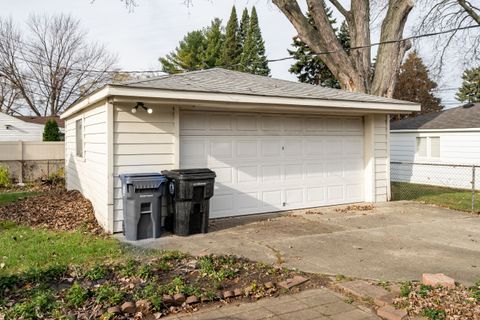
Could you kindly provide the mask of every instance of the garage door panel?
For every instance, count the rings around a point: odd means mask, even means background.
[[[258,141],[256,140],[240,140],[242,141],[237,141],[236,146],[237,153],[236,154],[238,158],[243,159],[256,159],[258,156]]]
[[[183,111],[181,115],[180,150],[180,164],[181,168],[208,167],[216,172],[215,195],[212,199],[211,217],[220,217],[326,205],[363,201],[363,123],[361,117],[316,117],[286,116],[251,114],[201,113],[199,124],[195,120],[195,112],[189,112],[186,124]]]
[[[332,186],[328,186],[327,189],[327,200],[329,203],[333,201],[340,201],[344,200],[344,186],[342,185],[336,185]]]
[[[259,171],[257,164],[252,166],[239,166],[237,170],[238,174],[238,183],[248,183],[257,182],[259,179],[258,171]]]

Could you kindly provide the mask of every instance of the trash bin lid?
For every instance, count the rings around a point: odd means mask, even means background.
[[[207,168],[196,168],[194,169],[186,169],[166,170],[162,171],[162,174],[169,178],[182,180],[184,179],[193,180],[208,179],[212,179],[216,177],[216,176],[215,172]]]
[[[128,184],[135,185],[136,189],[147,188],[159,188],[162,184],[166,182],[166,177],[159,173],[134,173],[130,174],[128,173],[126,174],[120,174],[119,176],[123,184]]]

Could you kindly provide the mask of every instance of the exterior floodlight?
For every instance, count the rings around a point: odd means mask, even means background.
[[[142,102],[137,102],[137,103],[131,110],[132,113],[136,113],[138,109],[138,107],[140,107],[145,110],[148,114],[152,114],[154,109],[145,107],[144,103]]]

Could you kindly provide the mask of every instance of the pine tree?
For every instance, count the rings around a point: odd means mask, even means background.
[[[205,37],[206,47],[203,58],[206,68],[211,68],[217,66],[219,63],[224,37],[222,31],[221,20],[217,18],[211,21],[211,26],[205,30]]]
[[[321,56],[315,56],[313,51],[302,41],[298,37],[294,37],[292,45],[296,50],[288,50],[289,54],[297,61],[288,69],[291,73],[295,74],[300,82],[335,88],[340,88],[340,82],[334,77],[332,73],[324,63],[321,58]],[[337,37],[344,48],[346,49],[350,48],[350,39],[348,25],[343,21],[339,31],[335,30],[337,33]],[[333,27],[336,23],[336,19],[333,18],[332,10],[328,7],[325,6],[328,18]],[[313,18],[309,12],[307,12],[308,22],[317,30]]]
[[[416,51],[412,51],[409,55],[401,67],[394,93],[392,98],[418,103],[422,106],[420,112],[408,115],[397,115],[392,118],[395,120],[431,112],[437,112],[442,110],[441,100],[433,95],[432,91],[437,87],[437,83],[429,78],[428,70]]]
[[[235,6],[233,6],[230,17],[227,23],[226,30],[225,39],[223,45],[222,50],[219,61],[219,66],[229,69],[236,70],[238,69],[238,63],[240,62],[241,48],[239,40],[239,29],[237,15]]]
[[[239,35],[239,39],[240,45],[243,52],[243,47],[246,39],[250,23],[250,19],[249,15],[248,10],[247,8],[244,8],[242,15],[241,22],[240,20]]]
[[[167,73],[171,74],[178,73],[185,71],[192,71],[202,69],[206,66],[202,58],[205,56],[206,39],[203,30],[197,30],[188,33],[179,44],[177,48],[169,54],[159,59],[162,65],[162,70]]]
[[[480,67],[475,67],[477,68],[473,68],[465,70],[462,76],[462,81],[463,79],[462,85],[456,95],[456,99],[462,102],[480,103]]]
[[[268,62],[265,53],[265,45],[264,41],[262,37],[257,14],[255,7],[252,7],[251,15],[250,19],[250,23],[245,41],[241,58],[241,70],[254,74],[262,75],[267,76],[270,74],[270,70],[268,66]]]
[[[59,128],[57,122],[53,119],[48,119],[45,124],[44,128],[43,137],[43,141],[61,141],[61,137]]]

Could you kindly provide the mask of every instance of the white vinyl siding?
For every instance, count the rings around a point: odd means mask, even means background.
[[[73,116],[65,120],[65,148],[66,186],[68,190],[79,190],[85,197],[91,201],[95,211],[96,218],[103,227],[108,230],[108,196],[107,143],[106,137],[107,123],[106,103],[100,103],[87,109],[80,114]],[[81,136],[83,139],[82,150],[77,150],[77,127],[83,129]],[[77,151],[81,151],[82,157],[77,156]],[[79,119],[82,126],[77,126]]]
[[[175,161],[175,112],[173,106],[161,106],[153,107],[153,114],[148,114],[144,109],[139,109],[135,114],[131,113],[132,105],[126,104],[114,104],[113,143],[113,177],[114,197],[113,226],[114,232],[122,232],[123,210],[121,183],[118,174],[127,173],[158,172],[168,169],[173,169]]]

